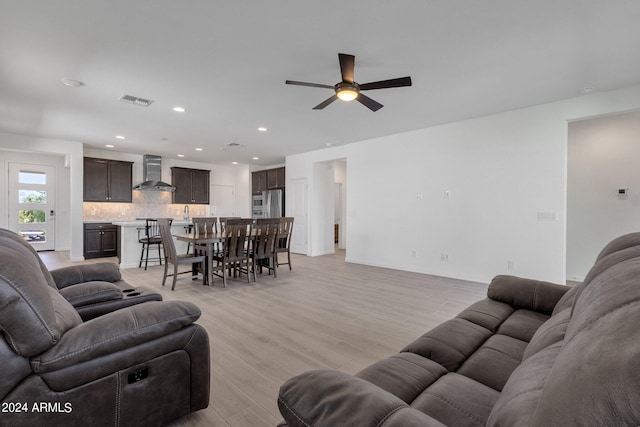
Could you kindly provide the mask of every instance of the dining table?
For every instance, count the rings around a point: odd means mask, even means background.
[[[213,269],[211,263],[212,263],[214,246],[217,243],[223,242],[226,233],[218,231],[219,232],[200,232],[196,235],[195,232],[176,234],[172,235],[178,240],[190,243],[196,253],[196,245],[201,245],[206,247],[207,279],[208,286],[213,286]],[[248,239],[252,239],[255,238],[256,232],[253,228],[248,235]],[[194,275],[195,273],[195,264],[194,266]]]

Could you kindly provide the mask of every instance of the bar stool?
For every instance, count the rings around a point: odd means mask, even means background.
[[[141,268],[144,259],[145,269],[147,271],[148,261],[158,261],[161,266],[162,264],[162,240],[158,223],[156,219],[145,219],[145,228],[138,228],[138,240],[142,245],[142,249],[139,264],[139,268]],[[157,247],[158,254],[157,258],[149,258],[149,249],[153,244]],[[140,232],[144,230],[144,236],[140,237]]]

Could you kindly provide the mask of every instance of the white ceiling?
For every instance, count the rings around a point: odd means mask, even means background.
[[[640,84],[640,0],[395,0],[306,1],[118,0],[0,0],[0,131],[82,142],[97,149],[112,143],[117,151],[173,157],[180,153],[188,160],[225,164],[234,161],[264,165],[282,163],[286,155],[422,128],[576,96],[584,86],[600,91]],[[385,105],[375,114],[357,102],[336,102],[318,112],[311,108],[333,94],[332,90],[284,85],[286,79],[334,85],[340,80],[338,52],[356,55],[355,81],[361,83],[411,75],[413,87],[368,91],[367,95]],[[124,93],[156,101],[146,108],[116,101]],[[60,84],[63,77],[82,80],[87,86],[73,89]],[[182,105],[189,111],[181,114],[171,111],[174,105]],[[224,149],[229,142],[243,144],[242,148]],[[259,125],[269,128],[265,133],[257,132]],[[126,135],[125,141],[115,139],[115,135]]]

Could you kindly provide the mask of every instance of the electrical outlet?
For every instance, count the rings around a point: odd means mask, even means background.
[[[413,258],[417,258],[417,252],[416,250],[412,250],[411,253],[411,257]]]
[[[441,261],[444,262],[449,262],[449,254],[447,253],[441,253]]]
[[[515,262],[511,260],[508,260],[507,263],[507,269],[511,271],[515,270]]]

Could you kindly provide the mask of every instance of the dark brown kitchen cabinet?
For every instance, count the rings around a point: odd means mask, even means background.
[[[209,188],[210,170],[204,170],[176,167],[172,167],[172,185],[176,188],[172,195],[172,202],[176,204],[209,204]]]
[[[257,195],[261,195],[263,191],[267,191],[267,170],[252,172],[252,194]]]
[[[84,195],[83,200],[89,202],[132,202],[132,162],[121,161],[84,157],[84,176],[83,191]]]
[[[108,257],[117,256],[118,250],[118,233],[117,226],[109,223],[84,223],[84,256],[86,259],[93,258]]]
[[[267,189],[274,189],[285,188],[285,167],[280,168],[272,169],[266,171],[267,175]]]
[[[253,172],[252,175],[252,194],[256,195],[260,195],[263,191],[275,189],[285,189],[285,167],[281,167],[279,168],[271,169]]]

